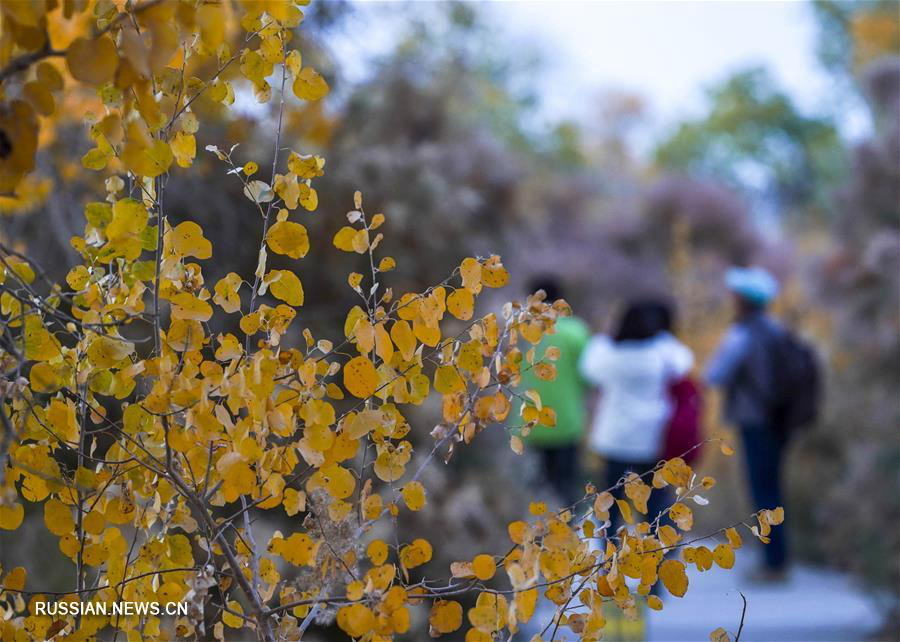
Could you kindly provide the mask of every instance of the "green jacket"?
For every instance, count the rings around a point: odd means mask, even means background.
[[[557,320],[555,333],[544,337],[536,349],[535,360],[540,359],[549,346],[559,347],[560,356],[556,362],[557,376],[553,381],[539,380],[530,369],[522,375],[521,391],[533,389],[539,393],[543,405],[552,407],[556,414],[556,427],[534,426],[525,440],[530,446],[549,447],[573,445],[580,440],[585,428],[586,419],[585,400],[586,385],[578,371],[579,358],[590,337],[590,330],[584,322],[574,317],[562,317]]]

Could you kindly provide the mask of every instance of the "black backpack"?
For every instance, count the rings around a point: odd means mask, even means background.
[[[786,438],[797,430],[810,426],[816,422],[819,411],[821,396],[821,372],[817,354],[812,346],[788,329],[784,329],[780,332],[770,335],[770,364],[772,368],[773,395],[771,399],[770,411],[773,427]]]

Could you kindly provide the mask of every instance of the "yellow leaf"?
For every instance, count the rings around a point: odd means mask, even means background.
[[[25,568],[21,567],[15,567],[9,572],[3,580],[2,585],[3,588],[15,591],[20,591],[25,588],[26,574]]]
[[[212,307],[206,302],[201,300],[189,292],[181,292],[170,298],[171,310],[172,319],[181,319],[192,320],[202,322],[208,321],[212,315]]]
[[[182,256],[191,256],[201,259],[209,259],[212,255],[212,244],[203,236],[203,232],[201,228],[198,224],[191,221],[185,221],[176,226],[173,230],[170,231],[172,246],[176,252]]]
[[[375,616],[369,608],[362,604],[358,603],[340,608],[337,613],[337,623],[340,629],[353,638],[358,638],[373,631],[375,626]]]
[[[285,255],[297,259],[304,257],[309,249],[309,241],[306,228],[300,224],[288,221],[277,221],[269,230],[266,237],[269,248],[277,254]]]
[[[728,544],[720,544],[713,550],[713,558],[717,565],[725,569],[729,569],[734,566],[735,558],[733,549]]]
[[[65,57],[68,68],[72,76],[78,81],[93,85],[100,85],[113,79],[119,62],[118,54],[114,43],[109,37],[101,37],[94,40],[83,38],[78,38],[73,41],[66,50]]]
[[[371,542],[367,547],[367,555],[372,563],[377,566],[384,564],[388,555],[388,548],[384,541],[377,539]]]
[[[318,100],[325,96],[329,90],[328,84],[320,74],[310,67],[304,67],[295,76],[293,87],[293,91],[296,97],[302,100],[313,101]]]
[[[649,607],[654,610],[659,611],[663,609],[663,605],[662,600],[658,596],[654,595],[647,596],[647,603]]]
[[[505,596],[492,593],[480,593],[477,599],[476,606],[468,611],[468,618],[472,626],[480,632],[486,634],[490,634],[504,628],[507,623],[507,602]]]
[[[91,343],[87,351],[87,355],[91,362],[99,368],[108,368],[112,367],[133,353],[134,349],[134,343],[104,335],[96,337]]]
[[[730,642],[730,637],[726,630],[722,627],[718,627],[709,634],[709,638],[710,642]]]
[[[333,239],[333,245],[339,249],[346,252],[354,252],[353,241],[358,230],[348,226],[344,226],[338,230]]]
[[[459,629],[462,624],[462,616],[463,612],[462,607],[457,601],[437,600],[433,604],[429,616],[429,624],[432,636],[451,633]]]
[[[494,575],[496,571],[496,564],[494,559],[492,556],[485,554],[481,554],[472,559],[472,569],[476,577],[481,580],[484,581],[491,579]]]
[[[664,560],[660,566],[658,574],[664,585],[670,593],[678,597],[682,597],[686,592],[688,585],[688,578],[685,571],[685,567],[683,563],[677,560]]]
[[[268,283],[272,295],[291,306],[302,306],[304,302],[304,293],[300,279],[292,272],[288,270],[272,270],[265,277],[264,282]]]
[[[726,530],[726,536],[732,549],[737,549],[741,548],[742,544],[742,539],[736,529],[732,527]]]
[[[427,540],[419,538],[414,540],[411,544],[402,547],[399,555],[402,566],[407,569],[415,568],[430,561],[432,557],[433,550],[430,544]]]
[[[456,289],[447,298],[447,309],[452,315],[461,320],[468,320],[472,318],[474,309],[474,296],[468,289]]]
[[[191,134],[186,134],[182,132],[178,132],[170,144],[172,153],[177,163],[181,167],[190,167],[196,154],[196,144],[195,137]]]
[[[693,522],[693,515],[691,509],[683,504],[678,503],[672,506],[669,511],[669,514],[671,518],[681,530],[686,531],[692,530]]]
[[[434,386],[435,390],[443,394],[450,394],[465,390],[465,383],[455,367],[451,366],[441,366],[436,369],[434,379]]]
[[[363,399],[367,398],[374,394],[378,386],[379,380],[377,371],[371,361],[367,357],[359,356],[352,359],[345,364],[343,370],[343,380],[345,388],[352,394],[357,397]]]
[[[44,506],[44,518],[45,524],[50,532],[58,536],[61,536],[72,533],[75,527],[75,523],[69,507],[56,499],[49,499]]]
[[[230,273],[218,281],[214,288],[214,292],[213,301],[217,304],[227,313],[231,313],[239,311],[241,306],[240,296],[238,291],[242,284],[242,280],[240,276],[233,272]]]
[[[509,274],[500,262],[498,257],[493,257],[482,266],[482,273],[481,280],[487,287],[494,288],[504,287],[509,281]]]
[[[32,314],[25,318],[24,329],[24,342],[25,346],[24,355],[26,359],[38,361],[48,361],[60,355],[60,347],[59,343],[53,335],[46,329],[38,316],[34,314]]]
[[[9,530],[16,530],[22,523],[24,516],[24,507],[19,503],[13,503],[10,505],[0,505],[0,529]]]
[[[242,618],[227,611],[223,612],[222,620],[227,627],[234,628],[244,628],[244,621]],[[231,600],[226,603],[229,610],[243,615],[243,611],[241,606],[236,600]]]
[[[393,324],[390,331],[390,335],[401,354],[404,361],[409,361],[413,358],[416,347],[416,338],[408,322],[400,319]]]
[[[402,496],[407,507],[413,511],[418,511],[426,504],[425,490],[422,484],[417,481],[412,481],[403,486],[402,492]]]
[[[461,264],[460,271],[463,287],[474,294],[478,294],[482,288],[482,266],[475,258],[465,258]]]

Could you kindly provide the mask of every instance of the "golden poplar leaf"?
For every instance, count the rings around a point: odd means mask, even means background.
[[[333,245],[340,250],[347,252],[353,252],[354,250],[353,241],[358,230],[349,226],[344,226],[338,230],[338,231],[333,238]]]
[[[352,359],[345,364],[343,370],[343,382],[346,389],[357,398],[365,399],[371,396],[376,392],[379,382],[378,374],[372,362],[366,356],[359,356]]]
[[[213,301],[217,304],[227,313],[232,313],[240,310],[241,304],[240,296],[238,291],[242,284],[242,279],[237,273],[231,272],[215,283]]]
[[[740,535],[734,527],[726,529],[726,536],[730,545],[734,549],[740,549],[742,546],[742,539]]]
[[[269,289],[273,296],[286,303],[291,306],[302,306],[304,302],[304,293],[301,281],[294,273],[288,270],[271,270],[265,277],[264,282],[269,283]]]
[[[231,628],[244,628],[244,619],[228,611],[223,611],[222,620],[225,625]],[[227,606],[230,611],[243,615],[241,604],[234,600],[227,601]]]
[[[87,356],[94,365],[99,368],[108,368],[112,367],[133,353],[134,349],[134,344],[119,338],[104,335],[94,338],[87,350]]]
[[[450,600],[437,600],[433,602],[429,617],[429,624],[432,637],[436,637],[443,634],[451,633],[459,629],[462,624],[462,616],[463,612],[462,607],[458,602]]]
[[[678,597],[682,597],[686,592],[688,585],[688,578],[686,573],[684,564],[677,560],[664,560],[659,568],[658,574],[664,585],[670,593]]]
[[[475,258],[467,258],[462,261],[460,268],[460,273],[462,280],[463,287],[474,294],[478,294],[482,288],[482,266]]]
[[[494,288],[504,287],[509,281],[509,275],[497,257],[493,257],[482,266],[482,273],[481,280],[487,287]]]
[[[0,529],[7,530],[16,530],[22,523],[24,516],[24,508],[22,504],[18,503],[13,503],[9,505],[0,505]]]
[[[506,598],[502,595],[484,592],[479,594],[476,602],[476,606],[468,611],[468,618],[472,626],[482,633],[489,634],[503,629],[507,624],[507,614],[508,610]]]
[[[473,374],[478,373],[481,369],[483,365],[483,357],[480,342],[473,339],[460,347],[456,360],[457,365],[464,370]]]
[[[45,328],[38,315],[32,314],[25,318],[24,329],[24,355],[27,360],[46,361],[53,359],[61,354],[59,341]]]
[[[186,168],[191,166],[193,160],[196,155],[196,142],[195,137],[191,134],[186,134],[183,132],[178,132],[169,144],[174,158],[177,164],[181,167]]]
[[[683,504],[679,503],[672,506],[669,511],[669,514],[671,518],[681,530],[686,531],[692,530],[693,522],[693,515],[691,509]]]
[[[648,607],[654,610],[659,611],[663,609],[663,605],[662,601],[658,596],[654,595],[649,595],[647,598]]]
[[[69,534],[74,530],[75,524],[70,507],[55,499],[51,498],[44,504],[44,518],[45,524],[50,532],[58,536]]]
[[[320,74],[310,67],[304,67],[296,74],[292,89],[296,97],[302,100],[313,101],[319,100],[329,92],[328,84]]]
[[[734,566],[735,558],[734,552],[731,546],[723,543],[716,546],[712,554],[714,562],[722,568],[729,569]]]
[[[464,289],[456,289],[448,296],[446,301],[447,309],[455,318],[462,320],[468,320],[472,318],[474,310],[474,296],[471,291]]]
[[[418,511],[423,508],[426,502],[425,490],[423,485],[417,481],[412,481],[403,486],[401,493],[406,505],[411,511]]]
[[[352,494],[356,486],[355,478],[350,471],[336,464],[331,464],[320,469],[315,475],[321,477],[321,483],[332,497],[336,499],[344,499]]]
[[[367,606],[357,603],[340,608],[337,613],[337,623],[340,629],[353,638],[359,638],[368,633],[373,632],[375,625],[375,616]]]
[[[125,167],[137,175],[149,178],[154,178],[166,172],[170,167],[174,157],[171,147],[163,140],[146,141],[141,139],[129,136],[121,153],[121,159]]]
[[[25,83],[22,89],[22,95],[40,116],[51,116],[55,110],[55,101],[51,92],[46,86],[39,82],[33,81]]]
[[[616,503],[619,509],[623,519],[629,524],[633,524],[634,520],[631,509],[631,507],[626,500],[616,499]]]
[[[465,383],[456,368],[452,366],[439,366],[435,372],[434,379],[434,389],[443,394],[450,394],[465,390]]]
[[[105,36],[93,40],[82,38],[75,39],[66,50],[65,58],[70,73],[78,81],[93,85],[101,85],[113,79],[119,63],[119,59],[115,44],[110,38]]]
[[[709,638],[710,642],[730,642],[731,639],[727,631],[723,627],[719,627],[709,633]]]
[[[295,259],[303,258],[309,250],[309,241],[307,231],[303,225],[285,220],[276,222],[268,231],[266,238],[269,247],[274,253],[288,256]]]
[[[379,539],[376,539],[369,543],[366,550],[366,554],[372,563],[377,566],[384,564],[388,555],[388,548],[385,542]]]
[[[112,218],[104,230],[108,241],[104,249],[109,252],[109,258],[121,256],[128,260],[136,259],[140,254],[143,248],[143,241],[141,235],[147,225],[149,215],[143,204],[131,198],[125,198],[117,201],[112,208]]]
[[[425,539],[419,538],[414,540],[411,544],[404,546],[400,550],[399,558],[402,566],[407,569],[412,569],[422,565],[431,560],[433,551],[431,544]]]
[[[171,314],[173,319],[180,319],[204,322],[208,321],[212,315],[212,308],[207,302],[188,292],[181,292],[170,298]]]
[[[2,583],[2,588],[14,591],[22,591],[25,587],[26,575],[26,571],[24,567],[15,567],[7,574]]]
[[[390,335],[398,350],[399,350],[404,361],[409,361],[413,358],[416,347],[416,338],[408,322],[403,320],[398,320],[391,326]]]
[[[479,580],[486,581],[492,578],[496,571],[496,563],[492,555],[481,554],[472,559],[472,569],[474,574]]]
[[[378,268],[379,272],[386,272],[391,270],[396,267],[396,262],[394,258],[387,256],[389,257],[384,257],[379,261]]]
[[[374,330],[375,334],[374,338],[375,342],[375,351],[377,355],[382,361],[386,363],[390,362],[394,352],[394,345],[389,335],[382,322],[375,326]]]
[[[319,545],[320,544],[315,542],[305,533],[293,533],[288,539],[282,540],[272,547],[274,551],[278,553],[288,562],[296,566],[314,566]],[[273,539],[273,543],[277,541]]]
[[[379,454],[376,459],[373,469],[379,479],[389,483],[398,480],[403,476],[408,458],[397,452],[392,452],[386,451]]]
[[[184,257],[191,256],[201,259],[209,259],[212,255],[212,245],[209,240],[204,237],[202,229],[197,223],[190,221],[186,221],[179,224],[169,232],[173,249],[180,255]]]

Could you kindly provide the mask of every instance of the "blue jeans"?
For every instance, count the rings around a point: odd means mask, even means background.
[[[562,506],[568,507],[578,501],[584,494],[583,488],[579,488],[579,474],[578,449],[576,445],[556,446],[539,447],[538,451],[540,455],[545,478],[549,483],[562,502]]]
[[[778,506],[783,506],[781,475],[782,463],[786,444],[774,431],[764,426],[741,426],[747,469],[754,510],[773,509]],[[787,541],[784,525],[773,526],[769,536],[772,541],[763,547],[765,567],[774,570],[780,570],[786,566],[788,554]]]

